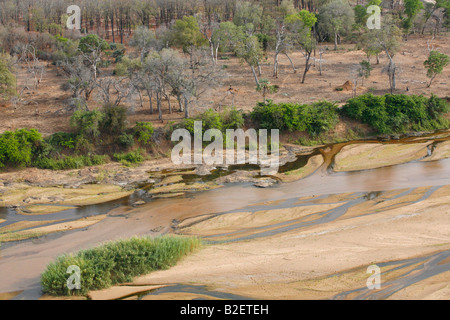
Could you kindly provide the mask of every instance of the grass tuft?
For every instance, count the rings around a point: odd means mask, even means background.
[[[48,265],[41,277],[42,292],[57,296],[66,295],[86,295],[89,291],[107,288],[116,284],[132,281],[134,277],[152,272],[156,270],[163,270],[175,265],[182,257],[200,247],[201,239],[194,237],[168,236],[154,237],[137,237],[106,243],[98,247],[81,251],[75,254],[62,255]],[[77,265],[80,269],[80,276],[81,288],[72,290],[67,287],[67,281],[71,275],[67,273],[68,266]]]

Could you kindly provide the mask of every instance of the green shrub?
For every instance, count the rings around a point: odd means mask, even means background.
[[[101,133],[106,133],[114,135],[119,135],[123,133],[127,126],[127,110],[125,107],[111,104],[106,104],[102,110],[104,115],[101,122]]]
[[[75,148],[75,141],[76,137],[75,135],[71,133],[62,132],[58,132],[53,134],[47,139],[46,139],[48,143],[54,147],[61,148],[67,148],[71,149]]]
[[[243,127],[245,122],[242,112],[233,107],[234,108],[225,108],[225,109],[221,114],[223,130],[230,129],[238,129]]]
[[[122,146],[122,147],[129,148],[133,146],[135,141],[134,140],[134,136],[130,134],[124,133],[118,137],[118,144]]]
[[[35,129],[19,129],[14,132],[6,131],[0,135],[0,167],[3,167],[6,163],[14,166],[25,166],[31,164],[35,152],[42,141],[42,135]]]
[[[80,135],[76,137],[75,144],[75,149],[78,153],[85,154],[90,153],[94,151],[95,147],[91,140],[82,135]]]
[[[336,105],[330,102],[323,101],[315,103],[311,105],[303,105],[288,103],[273,104],[270,99],[266,104],[262,103],[258,103],[251,113],[250,118],[258,124],[261,129],[278,129],[282,131],[307,131],[312,135],[317,135],[333,128],[338,123],[338,114]]]
[[[98,110],[86,111],[79,110],[75,111],[70,120],[71,126],[76,129],[77,133],[84,136],[88,138],[97,138],[101,133],[101,125],[105,117],[104,113]]]
[[[139,149],[126,153],[114,153],[113,157],[115,161],[121,162],[125,161],[125,164],[131,163],[132,164],[140,163],[145,160],[144,153],[145,155],[145,151],[141,149]]]
[[[137,140],[141,143],[145,145],[150,144],[152,140],[152,136],[154,132],[154,128],[150,122],[137,122],[134,128],[134,133],[137,138]]]
[[[37,159],[33,164],[36,167],[42,169],[59,170],[78,169],[86,166],[99,165],[106,163],[110,161],[109,156],[105,155],[89,155],[87,156],[63,156],[59,158],[54,158],[42,157]]]
[[[342,108],[342,114],[367,124],[374,128],[377,132],[385,134],[390,133],[403,133],[411,130],[415,131],[432,130],[448,128],[448,122],[443,116],[448,110],[448,105],[445,101],[433,95],[428,99],[422,96],[411,96],[400,94],[396,95],[392,94],[387,94],[383,96],[375,96],[371,94],[366,94],[349,100]]]
[[[53,262],[49,264],[41,276],[41,283],[43,292],[53,295],[69,295],[74,294],[85,295],[91,290],[103,289],[115,284],[132,281],[134,277],[154,271],[166,269],[176,264],[179,259],[201,246],[201,241],[195,237],[164,236],[155,238],[146,237],[126,239],[107,243],[95,248],[81,251],[73,255],[66,255],[59,257]],[[67,288],[67,281],[70,274],[66,273],[69,266],[78,266],[80,270],[81,289],[72,291]]]
[[[222,119],[219,113],[215,112],[213,109],[209,109],[202,114],[196,119],[202,121],[203,127],[202,129],[203,133],[208,130],[211,129],[217,129],[221,131],[222,131],[223,127]]]

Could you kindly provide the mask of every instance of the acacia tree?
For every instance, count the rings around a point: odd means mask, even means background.
[[[427,77],[431,79],[428,85],[427,83],[427,87],[430,87],[435,77],[443,72],[443,70],[450,62],[450,57],[445,54],[439,52],[434,50],[431,50],[428,58],[425,62],[424,60],[424,65],[427,69]]]
[[[36,49],[33,45],[29,44],[21,44],[18,46],[20,51],[18,63],[19,62],[26,66],[25,67],[27,72],[33,80],[33,86],[36,91],[44,75],[46,70],[44,66],[40,62],[39,58],[37,56]]]
[[[319,30],[323,32],[334,36],[334,50],[336,50],[342,34],[348,32],[351,28],[354,22],[354,11],[346,0],[333,0],[333,1],[321,7],[319,13],[319,20],[318,24]]]
[[[310,60],[311,56],[316,44],[316,42],[312,34],[312,28],[318,20],[315,15],[306,10],[302,10],[296,14],[287,16],[286,18],[286,22],[289,26],[289,28],[292,33],[292,40],[302,49],[305,60],[305,68],[303,74],[301,83],[305,82],[307,72],[308,72],[311,66]]]

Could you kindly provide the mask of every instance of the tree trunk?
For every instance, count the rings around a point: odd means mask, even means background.
[[[250,65],[254,78],[257,88],[259,86],[259,82],[256,72],[255,68],[251,65]]]
[[[189,113],[188,102],[186,97],[184,97],[184,104],[185,114],[185,118],[189,118]]]
[[[289,55],[286,53],[285,54],[289,61],[294,72],[295,73],[297,73],[297,71],[293,62]]]
[[[274,72],[273,77],[278,78],[278,57],[279,53],[277,52],[275,52],[274,63]]]
[[[110,19],[111,19],[111,23],[112,37],[112,42],[115,43],[114,25],[114,11],[112,11]]]
[[[309,66],[310,68],[309,62],[311,54],[311,52],[308,52],[306,58],[306,62],[304,71],[301,83],[303,84],[305,81],[307,72],[309,71]]]

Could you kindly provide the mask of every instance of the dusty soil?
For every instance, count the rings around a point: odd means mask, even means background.
[[[293,72],[286,57],[280,56],[280,70],[278,79],[273,78],[272,52],[267,54],[267,59],[262,66],[262,78],[266,78],[279,87],[278,92],[267,97],[277,102],[291,102],[308,103],[324,99],[341,103],[352,96],[351,90],[336,91],[335,89],[351,80],[351,72],[365,57],[364,51],[356,50],[354,44],[342,44],[336,52],[331,44],[323,44],[324,48],[328,47],[323,56],[323,73],[319,76],[318,63],[308,73],[305,85],[300,82],[304,64],[303,54],[296,52],[291,56],[298,70],[297,74]],[[22,101],[16,105],[9,103],[0,105],[0,111],[3,121],[0,132],[22,128],[36,128],[45,135],[60,131],[70,130],[69,121],[71,112],[64,112],[69,94],[61,89],[61,85],[66,79],[59,75],[55,67],[49,64],[45,75],[38,89],[25,90]],[[450,95],[449,87],[450,81],[449,66],[436,78],[430,89],[426,87],[428,79],[423,64],[428,55],[427,41],[431,36],[412,35],[403,45],[395,57],[397,65],[401,69],[398,79],[397,93],[430,95],[432,92],[443,98]],[[251,110],[257,101],[263,100],[261,96],[255,89],[255,84],[250,69],[233,56],[225,55],[230,59],[218,61],[220,66],[226,66],[227,76],[220,87],[208,90],[202,97],[193,113],[213,107],[218,110],[233,103],[238,109]],[[357,95],[367,92],[383,94],[388,92],[388,76],[381,71],[387,64],[387,57],[381,53],[379,65],[374,64],[371,75],[357,91]],[[157,127],[183,118],[183,113],[175,112],[169,115],[167,102],[165,102],[164,124],[157,120],[157,114],[150,115],[148,111],[148,101],[144,101],[144,108],[137,106],[129,114],[130,126],[137,121],[153,121]],[[441,33],[432,43],[435,49],[450,56],[450,33]],[[18,88],[31,83],[22,69],[19,73]],[[94,108],[102,105],[99,97],[94,95],[89,102],[90,107]],[[233,96],[227,92],[230,85],[237,91]]]

